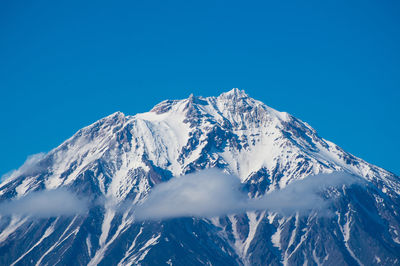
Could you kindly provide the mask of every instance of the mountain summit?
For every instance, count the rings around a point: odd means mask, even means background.
[[[199,97],[192,95],[184,100],[166,100],[156,105],[151,111],[130,116],[117,112],[82,129],[55,149],[28,162],[0,184],[0,265],[166,265],[303,265],[400,265],[400,177],[350,154],[331,142],[322,138],[306,123],[286,113],[277,111],[250,97],[242,90],[234,89],[215,97]],[[328,215],[320,215],[316,212],[283,214],[269,210],[244,212],[207,218],[180,217],[171,219],[140,221],[136,220],[130,208],[116,208],[116,206],[135,206],[146,200],[155,186],[209,168],[217,168],[238,178],[245,193],[251,198],[257,198],[305,181],[311,176],[325,173],[340,172],[359,177],[362,181],[352,185],[346,184],[328,189],[321,197],[336,196],[327,208],[332,212]],[[44,214],[4,212],[4,206],[24,206],[35,199],[59,191],[65,194],[72,192],[79,199],[90,199],[88,208],[78,213],[48,212]]]

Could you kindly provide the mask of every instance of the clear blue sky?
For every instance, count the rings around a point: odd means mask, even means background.
[[[159,1],[147,0],[115,1],[36,1],[2,0],[0,4],[0,130],[0,174],[19,167],[30,154],[49,151],[83,127],[118,110],[130,114],[147,111],[155,104],[167,98],[187,98],[192,91],[195,95],[212,96],[235,87],[245,89],[248,94],[276,109],[288,112],[309,123],[325,138],[330,140],[357,156],[400,175],[399,143],[400,115],[398,107],[400,96],[400,1],[393,0],[261,1]]]

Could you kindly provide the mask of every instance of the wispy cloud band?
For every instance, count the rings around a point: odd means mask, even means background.
[[[270,192],[259,198],[253,199],[249,199],[247,195],[240,190],[241,184],[238,177],[231,175],[225,174],[220,171],[211,169],[202,171],[173,179],[165,183],[160,184],[154,188],[146,200],[140,205],[134,207],[134,214],[138,220],[154,220],[178,217],[185,217],[189,216],[198,217],[210,217],[259,210],[267,210],[284,214],[291,214],[295,212],[303,213],[307,213],[313,210],[322,210],[328,205],[329,201],[321,197],[321,192],[330,187],[337,187],[341,185],[349,185],[358,181],[355,177],[342,172],[337,172],[330,174],[321,174],[307,177],[302,180],[294,181],[284,188]]]

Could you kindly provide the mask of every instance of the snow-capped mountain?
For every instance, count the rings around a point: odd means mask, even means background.
[[[0,215],[0,265],[7,265],[167,265],[300,265],[400,265],[400,177],[346,152],[336,145],[322,138],[306,123],[286,113],[277,111],[254,99],[236,88],[217,97],[191,97],[183,100],[166,100],[156,105],[150,112],[129,116],[117,112],[81,130],[62,144],[28,166],[22,167],[0,184],[0,200],[4,202],[25,197],[35,191],[50,191],[63,188],[94,202],[85,213],[47,217],[32,217],[16,214]],[[118,211],[115,206],[123,204],[135,205],[144,201],[154,186],[168,180],[206,168],[219,168],[238,177],[249,197],[256,198],[276,190],[283,189],[289,184],[316,174],[340,171],[361,177],[365,182],[361,184],[340,186],[332,189],[337,196],[330,206],[333,215],[321,216],[316,213],[285,215],[268,211],[253,211],[210,218],[183,217],[158,221],[137,221],[130,210]]]

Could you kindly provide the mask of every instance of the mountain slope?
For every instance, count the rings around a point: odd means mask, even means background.
[[[92,205],[85,215],[30,218],[22,215],[2,216],[0,222],[0,264],[97,265],[156,264],[191,265],[255,265],[278,264],[345,265],[400,264],[400,226],[399,205],[400,179],[394,174],[366,162],[344,151],[336,145],[322,138],[307,124],[286,113],[279,112],[249,97],[242,91],[235,89],[216,97],[190,97],[184,100],[164,101],[154,107],[150,112],[129,116],[118,112],[84,128],[29,167],[16,172],[0,185],[1,201],[23,197],[33,191],[50,190],[65,188],[83,197],[89,197],[95,203],[106,197],[106,202]],[[333,190],[340,197],[331,204],[332,216],[320,216],[314,213],[285,215],[264,211],[250,212],[208,219],[192,218],[178,218],[160,221],[137,221],[129,211],[117,212],[115,205],[128,204],[133,205],[142,202],[154,186],[169,179],[205,168],[219,168],[238,176],[251,197],[258,197],[271,191],[284,188],[292,182],[313,174],[343,171],[362,177],[366,182],[361,185],[343,186]]]

